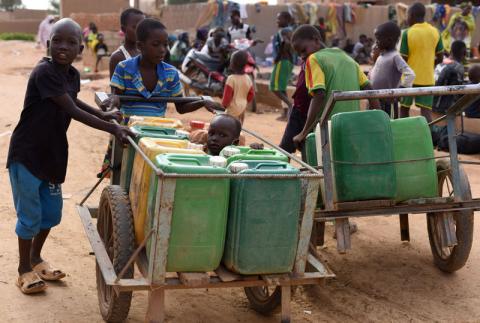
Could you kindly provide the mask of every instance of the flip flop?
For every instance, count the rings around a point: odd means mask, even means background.
[[[23,274],[19,276],[16,282],[16,284],[24,294],[32,294],[42,292],[47,289],[47,285],[39,276],[36,272],[32,271]]]
[[[54,281],[59,280],[65,277],[67,275],[59,269],[53,268],[48,262],[44,261],[33,267],[33,271],[35,271],[43,280],[50,281]]]

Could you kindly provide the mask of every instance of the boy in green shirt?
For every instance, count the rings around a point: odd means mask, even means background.
[[[308,25],[301,25],[294,33],[292,39],[293,46],[298,55],[306,62],[305,75],[307,89],[312,98],[308,112],[306,123],[303,129],[298,135],[293,138],[294,143],[298,148],[312,129],[320,116],[328,99],[333,91],[349,91],[368,90],[372,89],[365,74],[360,70],[360,66],[349,56],[341,50],[337,48],[326,48],[321,41],[321,35],[315,27]],[[336,103],[331,115],[341,112],[358,111],[360,108],[358,101],[343,101]],[[380,105],[377,99],[370,100],[370,108],[375,109],[379,109]]]

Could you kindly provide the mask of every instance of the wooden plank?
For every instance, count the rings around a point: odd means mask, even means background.
[[[201,286],[209,283],[210,282],[210,278],[208,274],[204,272],[202,274],[201,272],[195,273],[179,272],[178,275],[180,281],[185,285],[191,287]]]
[[[346,253],[347,250],[351,249],[350,231],[350,227],[349,223],[348,218],[344,218],[346,219],[339,219],[335,220],[336,237],[337,243],[337,249],[339,253]]]
[[[290,323],[291,319],[291,287],[289,286],[282,286],[281,305],[281,323]]]
[[[406,202],[401,204],[414,205],[435,204],[454,202],[454,198],[450,197],[436,197],[432,198],[424,198],[407,200]]]
[[[316,204],[320,182],[320,179],[313,178],[309,178],[308,180],[304,211],[300,226],[299,237],[295,261],[294,270],[295,275],[302,275],[305,271],[305,267],[307,259],[309,245],[312,233],[313,221]]]
[[[346,210],[368,209],[382,207],[390,207],[395,205],[395,201],[393,200],[367,200],[365,201],[343,202],[339,202],[335,203],[335,209],[339,211]]]
[[[215,272],[218,276],[222,282],[229,282],[238,280],[242,279],[242,276],[238,274],[236,274],[228,270],[222,265],[220,265],[215,271]]]
[[[154,221],[153,225],[156,230],[153,237],[151,250],[149,260],[149,281],[156,285],[162,285],[165,281],[168,249],[171,229],[171,223],[174,201],[174,197],[176,185],[176,179],[172,178],[158,178],[157,194],[156,197]]]
[[[272,274],[270,275],[261,275],[261,278],[264,280],[267,285],[272,286],[279,286],[281,285],[290,279],[288,275],[289,274]]]
[[[334,210],[334,198],[333,194],[334,190],[333,181],[333,177],[331,161],[330,152],[329,134],[328,127],[328,122],[324,122],[321,126],[321,139],[322,159],[323,171],[324,175],[325,197],[325,202],[324,200],[326,210]],[[333,99],[329,98],[329,102]],[[325,114],[326,110],[322,113]]]
[[[401,241],[410,241],[409,228],[409,221],[408,214],[401,214],[399,215],[400,227]]]
[[[308,256],[307,261],[315,268],[318,273],[326,277],[330,274],[329,273],[326,267],[322,264],[320,260],[319,260],[311,254],[309,252]]]
[[[113,285],[116,278],[116,274],[114,270],[113,265],[108,255],[103,242],[100,237],[96,227],[91,220],[91,216],[87,207],[77,205],[77,209],[81,220],[84,227],[85,232],[95,255],[96,260],[102,273],[102,275],[105,281],[106,285]]]
[[[145,319],[145,322],[152,323],[163,323],[165,320],[165,290],[162,288],[158,288],[149,292],[148,299],[148,304],[147,311]]]

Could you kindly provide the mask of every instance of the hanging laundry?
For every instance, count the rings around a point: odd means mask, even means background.
[[[243,3],[244,4],[240,4],[240,15],[241,19],[246,19],[248,18],[247,5]]]

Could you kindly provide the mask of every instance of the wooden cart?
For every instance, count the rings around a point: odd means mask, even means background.
[[[469,182],[461,163],[476,164],[480,163],[475,161],[458,161],[456,142],[456,117],[480,96],[480,85],[467,85],[465,86],[453,86],[361,91],[335,92],[330,96],[320,119],[322,159],[325,189],[325,208],[316,211],[313,241],[315,245],[324,245],[324,222],[334,220],[337,239],[337,250],[342,253],[351,248],[349,218],[398,214],[400,221],[400,235],[402,241],[409,241],[409,215],[426,213],[429,239],[435,265],[444,272],[453,272],[463,267],[469,256],[473,238],[473,218],[474,210],[480,210],[480,199],[472,199]],[[381,99],[423,95],[459,95],[463,95],[455,104],[450,107],[445,116],[433,121],[430,126],[446,119],[448,133],[449,153],[434,157],[437,161],[437,167],[439,194],[437,198],[411,200],[397,204],[389,200],[364,201],[340,203],[334,203],[333,192],[332,162],[330,154],[330,141],[328,127],[328,117],[336,102],[341,101],[377,98]],[[402,162],[411,162],[416,160],[411,160]]]
[[[299,160],[294,156],[288,155],[306,168],[300,175],[252,175],[238,174],[216,175],[166,174],[156,167],[140,149],[134,141],[130,139],[130,143],[141,156],[157,176],[158,183],[153,228],[139,245],[135,244],[132,212],[127,192],[114,182],[103,190],[98,208],[89,208],[84,204],[106,175],[101,178],[77,207],[82,222],[87,236],[96,258],[96,273],[99,304],[102,316],[106,322],[121,322],[128,316],[133,291],[144,290],[149,292],[146,322],[163,322],[165,318],[165,291],[172,289],[243,287],[253,309],[264,314],[270,313],[281,303],[281,322],[290,322],[290,309],[291,287],[298,285],[320,284],[325,279],[335,276],[316,256],[316,251],[311,249],[310,241],[314,217],[314,213],[321,177],[318,171]],[[300,221],[299,236],[293,272],[284,274],[243,276],[233,273],[221,266],[213,272],[193,273],[166,273],[167,257],[176,182],[177,178],[242,178],[269,179],[300,178],[307,182],[307,190]],[[124,147],[114,144],[113,165],[118,165],[119,151]],[[151,253],[147,258],[145,244],[151,239]],[[116,182],[118,169],[114,166],[111,178]],[[96,97],[97,103],[101,103],[106,96],[98,93]],[[179,98],[155,98],[150,100],[174,101]],[[134,275],[134,263],[136,263],[141,275]],[[120,96],[120,100],[132,100],[132,98]],[[307,263],[310,271],[306,272]],[[93,218],[97,218],[95,225]]]

